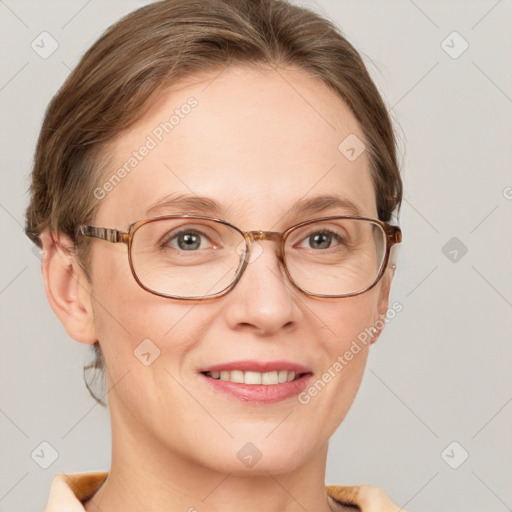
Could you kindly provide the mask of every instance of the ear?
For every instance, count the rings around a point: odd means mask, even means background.
[[[389,304],[389,297],[391,285],[396,268],[394,264],[389,264],[381,281],[376,310],[374,317],[374,324],[376,332],[372,337],[371,344],[375,343],[380,336],[385,325]]]
[[[94,327],[94,319],[92,307],[91,286],[77,260],[74,250],[74,244],[68,236],[61,233],[57,234],[45,229],[41,236],[43,255],[41,266],[46,294],[50,305],[69,335],[78,342],[89,344],[94,344],[97,340]]]

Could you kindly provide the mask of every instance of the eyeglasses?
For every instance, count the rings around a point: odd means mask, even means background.
[[[309,296],[328,298],[338,298],[358,295],[374,287],[383,275],[388,263],[391,246],[401,242],[402,234],[399,227],[375,219],[356,216],[337,216],[320,218],[299,223],[282,232],[266,231],[245,232],[225,220],[193,215],[172,215],[138,221],[130,225],[128,231],[84,225],[78,226],[79,235],[111,242],[127,244],[130,268],[137,283],[148,292],[168,298],[184,300],[200,300],[223,296],[234,288],[249,263],[257,258],[263,250],[259,241],[268,240],[279,243],[278,256],[289,280],[297,289]]]

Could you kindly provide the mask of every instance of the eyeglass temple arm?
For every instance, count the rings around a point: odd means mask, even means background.
[[[389,245],[397,244],[402,242],[402,233],[400,227],[394,225],[386,224],[386,233]]]
[[[94,226],[82,225],[79,229],[79,233],[86,237],[100,239],[112,243],[126,242],[128,238],[128,234],[115,229],[98,227]]]

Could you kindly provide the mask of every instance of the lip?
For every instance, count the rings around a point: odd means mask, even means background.
[[[270,362],[252,361],[246,360],[220,364],[201,369],[199,374],[200,378],[204,379],[206,384],[215,390],[226,394],[243,402],[260,403],[275,403],[296,396],[306,388],[312,377],[312,371],[305,366],[287,361],[274,361]],[[294,381],[270,385],[251,385],[243,383],[238,383],[211,378],[204,374],[205,372],[222,371],[229,371],[234,370],[264,372],[284,370],[290,371],[294,371],[301,376]]]
[[[260,373],[283,370],[291,371],[295,371],[296,374],[311,373],[311,369],[299,364],[294,363],[287,361],[272,361],[266,362],[251,360],[243,360],[241,361],[237,361],[219,364],[199,369],[199,372],[228,371],[236,370],[260,372]]]

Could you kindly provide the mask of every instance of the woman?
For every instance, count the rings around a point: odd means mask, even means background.
[[[26,232],[43,249],[42,270],[49,303],[72,338],[95,348],[95,367],[105,370],[112,429],[112,464],[109,472],[56,476],[46,511],[264,510],[333,510],[398,511],[383,491],[366,486],[324,486],[328,440],[349,410],[361,381],[370,344],[377,340],[384,324],[394,267],[389,261],[392,247],[401,241],[400,229],[388,223],[402,200],[392,127],[386,109],[359,56],[331,23],[308,11],[279,0],[172,0],[151,4],[131,14],[109,29],[88,51],[49,106],[37,146]]]

